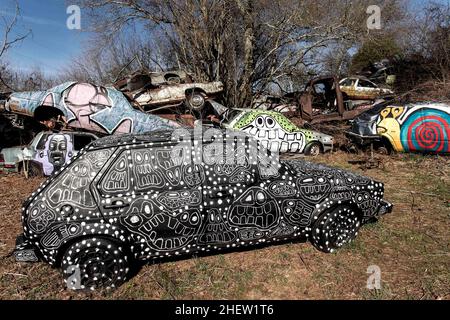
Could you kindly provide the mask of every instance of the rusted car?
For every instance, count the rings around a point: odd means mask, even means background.
[[[306,85],[305,90],[297,95],[299,110],[287,115],[301,117],[300,124],[308,123],[313,124],[327,122],[347,120],[353,119],[363,112],[371,108],[377,103],[384,101],[381,99],[374,102],[370,101],[366,101],[361,103],[355,103],[354,101],[348,100],[341,90],[337,77],[331,76],[326,76],[313,79]]]
[[[342,92],[345,100],[374,100],[380,97],[393,94],[393,91],[389,89],[380,87],[376,84],[369,80],[361,77],[350,77],[342,79],[339,83],[340,89]]]

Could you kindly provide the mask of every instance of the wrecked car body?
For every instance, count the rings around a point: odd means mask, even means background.
[[[338,78],[326,76],[313,79],[307,84],[304,91],[298,95],[298,100],[299,110],[291,115],[298,116],[302,119],[303,124],[307,123],[312,124],[328,122],[350,120],[367,110],[373,107],[373,105],[385,100],[356,102],[351,100],[347,100],[340,89]]]
[[[257,95],[253,100],[252,104],[252,108],[256,109],[272,111],[276,111],[282,113],[293,113],[297,111],[298,107],[296,103],[294,98],[285,95],[281,97],[276,96],[264,95]]]
[[[130,134],[101,138],[87,147],[58,173],[52,176],[24,203],[22,211],[23,235],[19,236],[14,254],[17,261],[36,261],[40,258],[55,267],[61,267],[67,286],[72,289],[96,289],[102,287],[116,287],[128,280],[130,268],[135,261],[147,261],[152,259],[191,255],[200,252],[217,252],[221,249],[246,247],[292,239],[307,238],[320,251],[331,252],[352,241],[362,225],[391,211],[393,206],[383,199],[384,189],[383,183],[345,171],[303,161],[280,161],[251,137],[243,134],[232,136],[225,132],[198,135],[188,130],[181,130],[177,138],[170,132],[153,132],[146,134]],[[76,269],[79,278],[72,277]],[[180,149],[180,136],[184,143]]]
[[[138,109],[146,112],[164,115],[168,112],[167,108],[172,108],[178,106],[184,105],[192,110],[199,111],[203,108],[206,102],[215,98],[223,92],[223,83],[219,81],[203,83],[193,81],[192,77],[183,71],[170,71],[161,73],[136,73],[125,78],[115,83],[114,87],[124,93],[132,105]]]
[[[361,77],[350,77],[342,79],[339,83],[340,89],[343,94],[344,100],[375,100],[378,98],[388,95],[392,95],[394,92],[391,90],[386,88],[382,88],[377,85],[369,80]]]
[[[72,82],[67,82],[45,91],[17,92],[11,94],[5,102],[5,111],[25,116],[32,117],[39,121],[44,121],[63,117],[68,127],[105,134],[138,133],[180,127],[177,123],[157,116],[144,113],[133,108],[121,91],[112,88],[100,86],[88,83]]]
[[[121,91],[126,91],[130,92],[144,87],[149,86],[155,87],[163,85],[169,85],[185,83],[192,83],[193,81],[192,77],[186,72],[181,70],[176,71],[160,72],[153,72],[137,71],[119,80],[114,82],[113,86],[117,89]]]
[[[222,124],[225,128],[246,132],[260,141],[264,147],[273,152],[291,152],[304,153],[308,155],[316,155],[320,153],[331,151],[333,147],[333,137],[319,132],[299,128],[281,113],[273,111],[266,111],[254,109],[234,109],[229,112],[227,122]]]
[[[364,113],[354,120],[352,123],[351,131],[347,133],[349,138],[357,144],[363,147],[372,144],[377,148],[382,148],[382,150],[402,152],[443,153],[450,153],[450,105],[442,103],[429,103],[396,104],[383,103]]]

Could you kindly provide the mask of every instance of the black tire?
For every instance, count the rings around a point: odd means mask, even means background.
[[[378,146],[380,147],[376,148],[375,152],[380,155],[389,155],[391,154],[391,150],[386,146]]]
[[[76,290],[81,290],[103,288],[109,289],[117,287],[124,283],[129,272],[129,258],[123,247],[112,241],[102,238],[87,238],[79,241],[71,245],[64,253],[61,264],[64,280],[68,288]]]
[[[187,94],[186,95],[186,101],[188,108],[194,111],[198,112],[202,110],[205,105],[206,101],[205,96],[203,93],[199,92],[191,92]]]
[[[305,147],[305,152],[304,150],[305,155],[312,156],[314,157],[319,155],[322,151],[322,147],[320,143],[318,142],[312,142]]]
[[[359,228],[361,227],[361,223],[356,211],[350,205],[340,205],[335,208],[321,214],[317,220],[313,225],[311,233],[310,241],[317,249],[326,253],[332,252],[337,249],[350,242],[357,236]]]

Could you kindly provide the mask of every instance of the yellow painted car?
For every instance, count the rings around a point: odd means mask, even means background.
[[[373,100],[379,97],[386,95],[393,94],[392,90],[380,87],[374,83],[366,79],[355,77],[343,78],[339,83],[340,89],[344,96],[344,100]]]

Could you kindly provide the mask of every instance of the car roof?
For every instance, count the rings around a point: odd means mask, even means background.
[[[88,135],[97,137],[97,135],[93,133],[89,132],[78,131],[62,130],[57,132],[48,130],[46,131],[42,131],[38,133],[41,134],[51,134],[49,135],[58,134],[69,134],[84,135]]]
[[[160,142],[176,142],[180,140],[175,139],[173,134],[178,130],[185,130],[183,131],[178,131],[177,135],[183,137],[190,136],[197,140],[198,133],[201,132],[200,137],[204,137],[203,131],[210,128],[203,128],[202,131],[192,129],[182,128],[184,129],[166,130],[155,131],[144,133],[138,133],[140,134],[133,133],[107,136],[96,140],[91,143],[89,150],[110,147],[114,147],[119,145],[140,144]],[[214,128],[215,132],[221,132],[223,136],[230,133],[234,136],[242,136],[251,137],[244,132],[238,131],[232,131]],[[209,134],[209,137],[213,136],[215,134]]]

